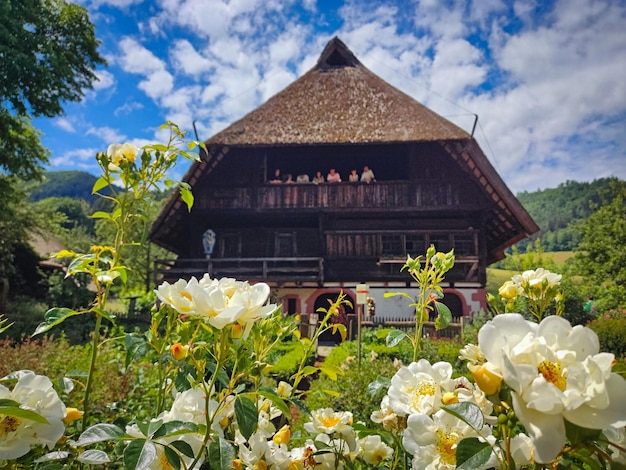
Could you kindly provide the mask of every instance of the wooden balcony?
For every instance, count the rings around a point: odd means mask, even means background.
[[[467,188],[455,181],[386,181],[369,184],[359,183],[328,183],[316,185],[310,183],[278,184],[268,184],[255,187],[215,188],[209,189],[196,202],[195,208],[213,210],[247,209],[252,210],[285,209],[316,209],[322,208],[343,209],[360,209],[364,210],[381,209],[401,210],[411,208],[437,209],[455,207],[455,209],[475,205],[477,200]]]
[[[172,261],[159,260],[155,261],[155,274],[159,277],[169,281],[181,278],[188,279],[194,276],[198,279],[207,273],[213,278],[232,277],[240,280],[274,282],[294,281],[299,282],[315,282],[321,285],[324,281],[324,273],[323,258],[311,257],[285,257],[281,258],[249,258],[179,259]]]
[[[213,278],[232,277],[240,280],[259,281],[271,283],[294,283],[313,282],[321,286],[325,281],[334,282],[361,280],[384,282],[410,282],[410,275],[400,270],[407,258],[390,258],[368,257],[354,258],[282,257],[275,258],[252,258],[178,259],[174,261],[156,260],[155,265],[156,281],[165,280],[171,282],[181,278],[188,279],[194,276],[200,279],[206,272]],[[454,268],[445,276],[447,282],[486,282],[477,257],[464,257],[456,259]]]

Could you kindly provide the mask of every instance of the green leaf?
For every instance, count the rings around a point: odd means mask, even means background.
[[[444,304],[440,302],[435,302],[436,307],[438,315],[435,321],[435,329],[440,330],[446,328],[450,323],[452,319],[452,315],[450,309]]]
[[[311,413],[309,409],[303,401],[297,398],[293,397],[290,398],[286,400],[296,406],[297,409],[308,416],[311,416]]]
[[[31,336],[32,337],[42,333],[46,332],[55,326],[61,323],[67,319],[67,318],[85,313],[66,308],[52,308],[45,313],[44,319],[45,321],[40,323],[37,327],[35,331]]]
[[[103,177],[99,177],[95,182],[92,188],[92,194],[94,194],[103,188],[109,185],[109,182]]]
[[[482,442],[477,438],[467,438],[460,441],[456,450],[456,459],[457,469],[472,470],[478,468],[483,468],[490,458],[492,451],[491,446],[486,442]]]
[[[391,380],[387,377],[381,376],[379,375],[374,381],[369,383],[367,387],[367,390],[370,395],[375,395],[381,390],[388,388],[391,384]]]
[[[346,326],[340,323],[336,323],[332,325],[332,333],[335,334],[338,330],[340,334],[343,342],[344,340],[345,342],[347,335],[347,331]]]
[[[585,442],[589,442],[597,440],[601,434],[602,430],[586,428],[576,425],[566,420],[565,421],[565,427],[566,435],[573,445]]]
[[[141,422],[136,422],[137,426],[142,433],[147,437],[151,438],[162,426],[163,423],[160,419],[155,421]]]
[[[258,422],[258,411],[255,403],[251,400],[242,396],[238,396],[235,401],[234,408],[237,421],[240,431],[247,441],[257,428]]]
[[[163,437],[169,437],[186,434],[192,433],[196,433],[200,432],[200,427],[196,424],[191,422],[175,421],[165,422],[153,435],[154,440],[155,439]]]
[[[125,367],[128,367],[131,361],[139,359],[145,356],[147,352],[148,348],[146,341],[144,336],[137,333],[131,333],[126,335],[124,341],[125,341],[126,351]]]
[[[336,381],[339,374],[340,375],[344,375],[344,371],[338,367],[337,366],[327,365],[322,364],[319,368],[320,371],[328,376],[331,380]]]
[[[35,460],[36,463],[47,462],[58,460],[61,460],[67,458],[71,455],[70,452],[64,451],[53,451],[55,452],[50,452],[40,457]]]
[[[258,390],[258,394],[270,400],[282,413],[286,417],[290,417],[291,414],[288,406],[283,398],[274,392],[274,390],[266,388],[262,388]]]
[[[478,432],[484,427],[484,416],[482,411],[476,404],[469,402],[461,402],[459,403],[453,404],[443,407],[445,411],[460,419]]]
[[[105,423],[101,423],[90,427],[83,432],[76,443],[78,447],[109,440],[121,438],[125,436],[125,432],[117,426]]]
[[[211,442],[209,446],[209,460],[210,468],[214,470],[232,470],[232,461],[235,456],[235,452],[232,446],[224,438],[219,438],[219,440]]]
[[[88,216],[93,219],[111,219],[111,215],[109,213],[101,211],[96,211],[98,212],[94,212],[92,215]]]
[[[191,446],[185,441],[181,440],[172,441],[169,445],[174,448],[179,452],[189,458],[194,458],[194,452]]]
[[[318,372],[319,370],[319,368],[312,366],[308,365],[310,366],[306,366],[302,369],[301,374],[302,376],[306,376],[314,374]]]
[[[177,452],[173,449],[171,447],[165,446],[164,449],[164,453],[168,462],[174,469],[178,470],[182,467],[180,467],[181,462]]]
[[[393,347],[400,343],[400,342],[408,336],[403,331],[396,329],[392,329],[388,334],[386,338],[386,343],[387,347]]]
[[[19,402],[13,400],[7,399],[0,399],[0,407],[18,407],[20,406]]]
[[[49,424],[48,420],[44,417],[34,411],[21,408],[18,406],[0,406],[0,415],[9,416],[15,417],[32,421],[43,424]]]
[[[400,296],[405,297],[412,301],[416,300],[413,297],[408,294],[404,292],[388,292],[384,293],[384,298],[388,298],[396,296]]]
[[[83,464],[94,465],[101,465],[106,464],[111,462],[110,458],[104,451],[93,449],[89,449],[83,453],[78,456],[77,460]]]
[[[91,311],[95,313],[113,324],[115,324],[115,316],[111,314],[110,314],[104,310],[96,307],[92,307]]]
[[[123,456],[125,468],[129,470],[141,470],[148,469],[150,465],[156,458],[157,452],[154,444],[146,439],[137,439],[130,442],[128,446],[125,448]]]
[[[217,373],[217,379],[220,384],[224,387],[228,387],[229,379],[228,375],[224,369],[220,369]],[[206,371],[211,374],[215,374],[216,368],[216,364],[212,362],[207,362],[205,367]]]
[[[179,186],[180,190],[180,194],[182,199],[186,204],[189,212],[191,209],[194,203],[194,197],[190,189],[189,189],[185,187],[182,184]]]

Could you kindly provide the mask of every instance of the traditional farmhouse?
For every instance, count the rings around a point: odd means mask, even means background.
[[[357,283],[367,283],[378,315],[411,318],[414,313],[403,298],[384,299],[385,291],[416,291],[407,273],[399,271],[408,255],[419,256],[433,243],[438,251],[456,250],[456,265],[446,278],[443,300],[456,316],[467,316],[485,307],[486,266],[503,258],[505,249],[539,229],[504,183],[470,135],[370,72],[337,37],[330,41],[311,70],[249,114],[206,141],[207,150],[183,178],[193,189],[196,203],[190,213],[177,196],[169,200],[152,229],[151,240],[179,256],[175,262],[160,267],[167,280],[204,275],[267,282],[273,289],[273,296],[288,313],[312,313],[343,289],[354,301]],[[376,179],[361,182],[367,166]],[[341,182],[328,182],[331,169],[340,176]],[[349,181],[351,170],[355,169],[360,181]],[[325,182],[313,182],[318,171]]]

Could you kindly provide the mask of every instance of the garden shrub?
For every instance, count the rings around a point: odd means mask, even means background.
[[[0,338],[7,338],[14,342],[19,342],[29,337],[35,330],[37,326],[43,319],[45,313],[48,309],[47,305],[40,301],[19,297],[8,302],[6,315],[7,323],[14,323],[10,328],[0,335]]]
[[[618,358],[624,358],[626,355],[626,316],[623,315],[619,316],[618,315],[612,316],[607,314],[596,319],[590,322],[588,326],[598,335],[600,343],[600,350],[613,353]]]
[[[67,376],[75,380],[77,384],[74,391],[64,398],[65,405],[80,408],[84,382],[89,365],[89,345],[71,345],[65,336],[56,337],[50,336],[34,340],[28,339],[15,345],[8,339],[0,341],[0,378],[18,370],[30,370],[38,374],[47,376],[54,382]],[[150,364],[123,369],[125,352],[118,342],[103,343],[101,361],[97,369],[95,379],[96,386],[93,392],[94,413],[104,421],[113,420],[122,407],[126,411],[125,415],[150,417],[154,408],[149,402],[149,392],[157,383],[152,376]]]
[[[366,358],[362,362],[360,367],[355,359],[344,366],[345,375],[341,376],[335,381],[322,374],[317,380],[313,381],[306,397],[306,404],[310,410],[329,407],[335,410],[352,410],[355,422],[360,421],[371,423],[370,418],[371,413],[380,407],[380,403],[387,390],[382,389],[372,396],[368,391],[368,385],[380,376],[391,378],[397,369],[393,366],[393,362],[387,359],[376,359],[372,361]],[[335,392],[338,396],[330,395],[325,391]]]
[[[268,362],[272,364],[271,375],[275,377],[277,381],[290,381],[290,377],[297,371],[302,359],[304,352],[302,345],[296,340],[286,341],[278,345],[272,350],[271,354],[268,358]],[[307,358],[306,365],[312,365],[315,359],[314,352],[314,348],[312,348],[312,354]]]

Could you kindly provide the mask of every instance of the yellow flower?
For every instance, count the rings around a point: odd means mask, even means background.
[[[232,460],[232,468],[236,470],[242,470],[245,468],[242,461],[239,459],[236,459]]]
[[[487,395],[492,395],[498,392],[502,381],[502,377],[484,366],[480,365],[468,364],[468,367],[474,378],[476,385]]]
[[[283,444],[288,444],[290,440],[291,434],[290,430],[289,425],[284,425],[280,430],[276,432],[272,439],[274,443],[278,445]]]
[[[442,398],[442,403],[447,406],[448,405],[454,404],[459,402],[457,394],[453,392],[445,392]]]
[[[79,410],[76,408],[67,408],[66,411],[66,415],[64,419],[63,420],[64,423],[68,425],[79,419],[81,419],[84,413],[83,411]]]
[[[239,324],[233,324],[232,326],[232,330],[231,335],[233,339],[238,339],[242,338],[243,334],[243,326]]]
[[[140,150],[139,148],[129,143],[123,144],[111,144],[107,150],[107,154],[110,160],[113,165],[118,166],[124,161],[132,163],[134,162]]]
[[[173,356],[175,360],[180,361],[184,360],[187,356],[188,355],[189,347],[188,345],[183,345],[180,343],[174,343],[170,348],[172,355]]]
[[[506,281],[499,289],[498,294],[503,298],[509,300],[516,298],[518,294],[517,286],[511,281]]]

